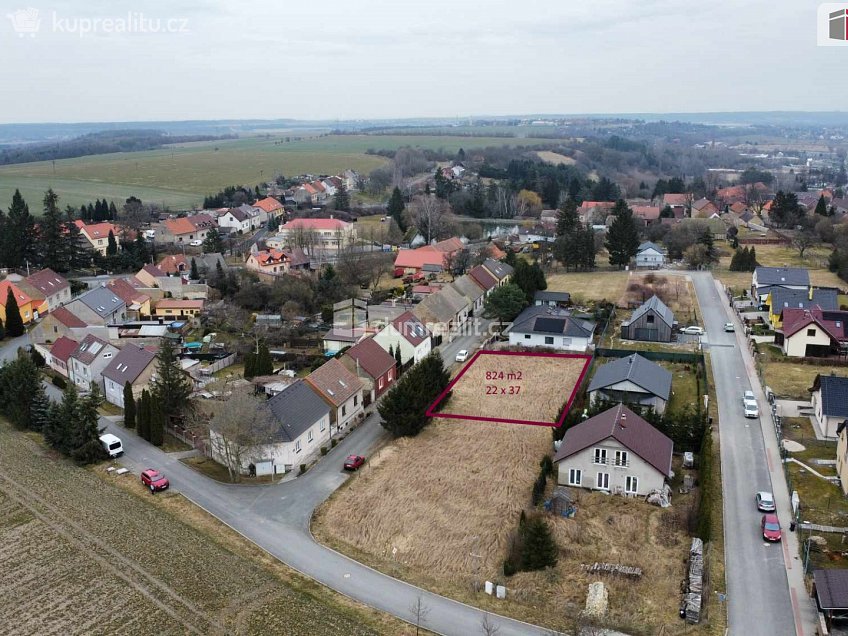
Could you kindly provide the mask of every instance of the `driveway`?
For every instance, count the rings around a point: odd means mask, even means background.
[[[768,422],[758,419],[744,419],[741,407],[741,395],[744,390],[753,389],[762,411],[767,412],[768,405],[754,370],[753,362],[745,346],[741,325],[729,309],[727,300],[709,272],[693,272],[692,277],[709,339],[709,349],[718,402],[724,512],[725,557],[730,634],[811,634],[814,616],[804,590],[795,534],[788,532],[791,515],[789,496],[781,467],[776,437]],[[760,515],[754,506],[753,495],[758,490],[769,490],[774,493],[782,526],[786,529],[782,544],[765,544],[759,532]],[[724,333],[723,325],[732,319],[737,332]]]

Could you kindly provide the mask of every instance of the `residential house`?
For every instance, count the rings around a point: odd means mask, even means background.
[[[780,346],[787,357],[822,357],[848,354],[848,311],[835,310],[826,311],[816,307],[805,309],[787,308],[782,311],[782,326],[775,334],[775,344]]]
[[[396,361],[394,357],[390,355],[372,338],[366,338],[348,349],[340,360],[348,370],[354,373],[362,380],[364,387],[364,401],[366,406],[377,400],[380,396],[392,386],[397,376]]]
[[[11,274],[7,278],[0,282],[0,319],[5,326],[7,321],[6,314],[6,304],[10,290],[15,298],[23,324],[25,325],[35,320],[42,314],[47,312],[48,306],[43,294],[21,277],[15,274]]]
[[[822,626],[816,630],[823,634],[839,634],[845,624],[844,619],[848,614],[848,569],[840,568],[828,568],[813,570],[812,595],[815,599],[817,614],[817,624]],[[806,543],[808,550],[812,550],[810,543]]]
[[[281,226],[275,239],[266,239],[266,244],[270,247],[295,246],[305,248],[337,249],[355,243],[357,238],[357,233],[355,225],[332,217],[308,219],[302,218],[290,221]]]
[[[107,283],[107,289],[120,298],[126,304],[127,318],[130,320],[138,320],[152,316],[151,297],[132,284],[128,278],[113,279]]]
[[[813,382],[811,398],[815,418],[819,431],[827,438],[837,438],[837,427],[848,419],[848,377],[818,374]]]
[[[81,243],[84,247],[89,247],[102,255],[106,255],[108,248],[108,237],[111,232],[117,244],[121,231],[120,227],[108,222],[103,222],[92,224],[85,224],[81,219],[74,222],[80,230],[79,236]]]
[[[352,372],[347,369],[338,359],[332,358],[306,377],[305,380],[312,388],[331,408],[330,412],[331,432],[336,434],[342,431],[355,422],[364,413],[363,392],[364,386],[361,380]]]
[[[711,201],[705,198],[702,198],[692,203],[692,218],[710,218],[719,213],[717,206]]]
[[[322,181],[318,180],[313,180],[310,184],[314,192],[312,199],[313,203],[322,203],[328,199],[328,195],[327,190]]]
[[[279,218],[285,215],[285,210],[283,204],[275,198],[271,196],[268,196],[260,200],[257,200],[253,205],[254,207],[259,208],[264,211],[268,218]]]
[[[848,214],[848,198],[833,198],[830,203],[830,206],[835,216],[841,217]]]
[[[251,218],[240,208],[231,208],[217,218],[219,227],[224,228],[228,228],[238,233],[248,233],[251,229]]]
[[[80,333],[87,327],[87,323],[63,306],[51,312],[41,319],[31,333],[31,339],[37,343],[48,343],[57,341],[61,337],[66,336],[73,339],[82,339]]]
[[[401,249],[397,253],[394,265],[395,276],[435,273],[439,273],[447,269],[453,256],[464,249],[465,245],[460,239],[453,237],[443,241],[413,249]]]
[[[659,269],[665,265],[665,250],[658,245],[652,242],[644,242],[639,245],[635,259],[637,267],[644,268]]]
[[[255,230],[265,226],[268,221],[268,215],[264,208],[247,204],[242,204],[239,208],[246,216],[250,221],[251,230]]]
[[[829,311],[838,309],[838,290],[831,288],[811,288],[807,290],[799,290],[776,287],[769,292],[765,303],[769,309],[769,319],[774,329],[779,329],[782,325],[782,311],[788,308],[803,309],[815,307]]]
[[[641,407],[649,407],[659,414],[663,414],[671,395],[672,383],[672,374],[661,366],[635,353],[634,354],[608,362],[598,367],[586,391],[592,404],[600,401],[618,402]]]
[[[425,324],[432,333],[447,336],[450,342],[462,328],[467,320],[470,308],[470,301],[453,287],[445,286],[438,292],[427,296],[413,309],[413,313]]]
[[[769,293],[776,287],[797,290],[808,291],[810,287],[809,271],[803,268],[781,267],[760,267],[756,268],[752,276],[751,295],[762,304],[766,302]]]
[[[633,312],[629,320],[623,322],[621,326],[621,338],[628,340],[637,340],[657,342],[670,342],[673,337],[675,323],[673,313],[658,297],[654,295]]]
[[[311,184],[307,183],[303,183],[294,189],[291,195],[291,199],[296,203],[300,205],[306,204],[317,203],[318,201],[317,196],[317,192]]]
[[[484,290],[470,275],[466,274],[453,281],[452,285],[460,294],[468,299],[469,305],[469,314],[479,315],[483,308],[485,294]]]
[[[76,384],[80,390],[88,391],[93,383],[103,390],[102,371],[119,351],[115,346],[104,340],[92,335],[87,335],[79,344],[69,358],[69,379]]]
[[[124,323],[127,318],[126,303],[106,286],[100,286],[91,289],[78,296],[66,305],[67,309],[89,325],[106,325]]]
[[[511,346],[538,347],[545,347],[563,351],[585,352],[589,346],[594,335],[595,323],[572,315],[571,311],[545,306],[532,306],[527,308],[514,320],[509,332],[509,342]]]
[[[61,335],[53,344],[50,348],[46,361],[47,365],[55,371],[66,377],[69,377],[69,368],[70,357],[79,345],[78,341]]]
[[[204,300],[200,299],[186,299],[166,298],[156,302],[153,314],[156,317],[163,317],[173,319],[194,319],[200,316],[204,309]]]
[[[479,265],[469,270],[468,275],[478,285],[484,290],[484,296],[488,296],[489,293],[499,286],[498,279],[493,276],[483,265]]]
[[[63,277],[47,267],[27,277],[26,282],[39,293],[40,296],[46,300],[47,304],[47,311],[53,311],[71,300],[71,290],[69,282]]]
[[[658,206],[632,206],[631,209],[635,218],[640,220],[646,226],[659,221],[661,210]]]
[[[611,214],[616,202],[598,201],[583,201],[578,211],[580,221],[584,224],[601,224],[605,223],[606,217]]]
[[[392,321],[384,328],[374,336],[374,341],[386,351],[401,349],[401,364],[404,366],[411,362],[414,364],[420,362],[431,350],[431,334],[422,321],[410,311],[406,311]]]
[[[570,293],[566,292],[557,292],[544,290],[542,291],[536,291],[534,295],[534,305],[539,306],[543,306],[565,308],[569,307],[571,303],[570,298]]]
[[[127,381],[131,385],[134,399],[139,400],[143,390],[148,388],[151,381],[154,377],[156,368],[156,353],[148,349],[139,347],[134,344],[126,344],[112,359],[101,372],[104,382],[104,394],[107,401],[121,408],[125,408],[124,399],[124,387]]]
[[[264,274],[272,276],[279,276],[289,274],[293,272],[308,270],[310,266],[310,260],[304,250],[298,247],[293,247],[282,249],[273,248],[250,253],[245,264],[246,268]]]
[[[558,484],[632,496],[645,496],[652,492],[663,490],[668,479],[672,476],[673,441],[625,406],[620,404],[574,426],[567,431],[553,460],[558,470]]]
[[[166,219],[161,225],[161,242],[182,244],[198,240],[205,240],[210,230],[218,227],[216,220],[210,215],[206,213],[200,213],[193,215],[171,219]]]
[[[514,271],[513,267],[506,263],[489,258],[484,261],[482,265],[498,282],[497,286],[501,286],[505,285],[509,282]]]
[[[691,210],[693,202],[693,195],[690,193],[668,193],[663,195],[660,208],[670,207],[675,214],[675,218],[681,218],[681,214],[685,217],[691,216]]]
[[[166,273],[157,267],[151,264],[143,265],[143,268],[136,273],[135,278],[139,280],[146,288],[154,288],[159,286],[159,279],[168,277]]]
[[[345,327],[332,327],[322,338],[323,348],[326,355],[334,355],[340,351],[352,346],[364,339],[368,335],[368,331],[364,328],[358,327],[353,328]]]
[[[184,273],[188,274],[191,268],[190,261],[184,254],[178,254],[164,256],[157,265],[158,269],[170,276],[180,275]]]
[[[217,252],[210,253],[205,253],[193,256],[192,258],[196,261],[197,266],[202,278],[212,274],[217,270],[217,265],[220,264],[222,270],[226,272],[229,266],[227,264],[225,259],[221,253]]]

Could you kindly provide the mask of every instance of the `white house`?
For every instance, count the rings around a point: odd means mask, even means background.
[[[509,331],[509,342],[511,346],[544,347],[564,351],[585,352],[590,345],[594,334],[595,326],[593,322],[573,317],[570,311],[543,305],[528,307],[515,319]]]
[[[126,344],[101,372],[104,383],[104,394],[107,401],[121,408],[125,408],[124,399],[124,387],[127,381],[131,385],[134,399],[139,399],[143,390],[148,387],[156,368],[156,354],[152,351],[137,346],[133,344]]]
[[[102,371],[120,350],[106,341],[89,334],[80,343],[69,359],[68,370],[69,379],[76,384],[81,391],[88,391],[92,383],[98,384],[99,389],[103,389]]]
[[[250,231],[251,227],[251,219],[239,208],[233,208],[228,210],[217,218],[219,227],[230,228],[234,231],[245,233]]]
[[[837,439],[837,427],[848,419],[848,377],[818,374],[814,380],[811,398],[815,418],[821,432],[826,438]]]
[[[411,312],[407,311],[399,316],[374,336],[374,340],[386,351],[395,350],[400,346],[401,356],[401,364],[406,365],[411,359],[414,365],[431,352],[431,334],[423,323]]]
[[[656,269],[662,267],[665,263],[665,256],[662,249],[657,245],[651,242],[645,242],[639,245],[636,257],[636,266],[639,267]]]
[[[757,267],[752,275],[752,284],[751,288],[752,296],[762,303],[766,300],[773,288],[781,288],[807,291],[810,287],[809,271],[803,268],[779,267]]]
[[[644,496],[654,491],[663,489],[666,481],[672,474],[673,441],[625,406],[618,405],[574,426],[567,431],[553,460],[558,469],[558,484],[631,496]]]

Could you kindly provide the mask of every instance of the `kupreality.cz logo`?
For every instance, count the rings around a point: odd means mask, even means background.
[[[819,5],[817,15],[817,44],[820,46],[848,46],[848,3],[826,3]]]
[[[6,14],[13,31],[20,38],[35,38],[38,33],[57,34],[71,34],[81,38],[92,35],[157,34],[189,33],[188,18],[174,16],[164,17],[150,16],[138,11],[130,11],[124,14],[86,16],[61,14],[56,11],[42,12],[32,7],[26,7]]]

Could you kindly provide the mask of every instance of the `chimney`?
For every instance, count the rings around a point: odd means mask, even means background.
[[[622,429],[626,428],[626,414],[622,410],[620,418],[620,425]]]

